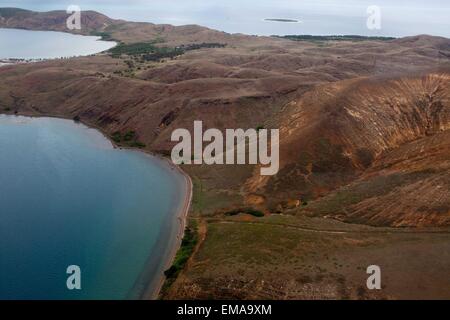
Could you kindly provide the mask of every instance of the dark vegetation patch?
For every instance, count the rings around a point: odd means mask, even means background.
[[[367,168],[371,165],[374,160],[374,156],[372,152],[369,149],[363,148],[356,150],[356,155],[360,163],[366,168]]]
[[[173,111],[171,111],[163,117],[161,121],[160,126],[168,126],[175,120],[177,115],[175,111],[171,110]]]
[[[146,145],[138,140],[138,137],[135,131],[131,130],[124,133],[117,131],[112,134],[111,138],[115,143],[119,145],[124,146],[135,148],[141,148],[141,149],[146,147]]]
[[[255,208],[246,207],[248,208],[241,208],[235,209],[225,212],[225,215],[230,216],[235,216],[241,214],[247,214],[251,215],[255,217],[264,217],[264,213],[262,211],[254,209]]]
[[[107,32],[102,32],[92,31],[91,34],[93,36],[101,37],[101,40],[106,41],[114,41],[118,42],[117,40],[112,37],[111,33]]]
[[[143,62],[148,61],[159,61],[166,58],[172,59],[178,56],[182,55],[188,51],[196,50],[204,48],[222,48],[226,46],[225,44],[215,43],[204,43],[187,45],[183,45],[176,47],[161,47],[156,45],[162,41],[160,40],[155,40],[150,42],[142,42],[130,44],[124,44],[122,43],[115,47],[109,50],[113,58],[118,58],[124,55],[131,56],[139,59]]]
[[[159,47],[155,46],[156,42],[150,42],[148,43],[120,44],[110,50],[111,54],[113,58],[118,58],[124,55],[136,57],[139,57],[141,61],[159,61],[165,58],[173,58],[177,56],[182,55],[184,51],[178,48],[164,47]]]
[[[394,40],[397,38],[391,37],[371,36],[349,35],[334,35],[326,36],[304,35],[288,35],[284,36],[275,36],[278,37],[283,38],[295,41],[387,41]]]
[[[174,261],[172,266],[164,272],[166,277],[166,281],[163,288],[163,292],[167,290],[171,286],[185,266],[190,257],[194,251],[196,244],[197,246],[198,240],[197,226],[194,222],[191,226],[186,228],[184,237],[182,241],[181,246],[177,253]]]

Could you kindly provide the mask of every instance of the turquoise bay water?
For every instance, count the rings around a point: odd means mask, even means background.
[[[65,57],[84,56],[101,52],[112,48],[117,43],[109,41],[101,41],[99,37],[75,35],[61,32],[35,31],[12,29],[0,29],[0,59],[49,59]]]
[[[0,299],[114,299],[137,298],[148,284],[154,284],[163,271],[168,251],[175,240],[177,229],[175,213],[179,208],[186,191],[184,178],[163,161],[139,152],[113,149],[111,144],[98,132],[67,120],[0,116]],[[69,291],[66,287],[68,265],[78,265],[81,269],[82,291]]]

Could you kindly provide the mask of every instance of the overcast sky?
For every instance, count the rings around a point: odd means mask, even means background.
[[[450,37],[450,0],[323,0],[138,0],[99,0],[95,1],[79,0],[46,0],[36,1],[26,0],[4,1],[0,0],[1,7],[9,6],[26,8],[42,11],[64,9],[71,4],[79,5],[83,10],[97,10],[114,18],[159,23],[168,23],[177,25],[188,24],[198,24],[229,32],[239,32],[251,34],[353,34],[403,36],[425,33]],[[382,30],[368,30],[366,26],[367,14],[366,10],[369,5],[378,5],[382,11]],[[285,18],[301,20],[299,24],[276,23],[264,22],[264,18]]]

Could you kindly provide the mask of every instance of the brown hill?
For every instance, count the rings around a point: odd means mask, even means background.
[[[69,15],[64,11],[37,12],[16,8],[0,8],[0,28],[16,28],[34,30],[45,30],[69,32],[70,31],[67,27],[66,22]],[[82,29],[80,33],[86,34],[92,31],[103,30],[117,22],[100,13],[92,11],[82,11],[81,20]]]
[[[270,194],[271,201],[289,198],[310,200],[327,195],[332,190],[347,184],[361,176],[356,182],[317,202],[304,211],[340,217],[345,220],[363,223],[394,225],[448,225],[450,221],[450,198],[442,194],[443,190],[449,190],[448,179],[448,131],[450,127],[450,77],[448,73],[433,73],[425,76],[409,76],[393,79],[369,79],[345,81],[319,87],[305,94],[297,101],[288,104],[281,125],[281,153],[282,169],[278,175],[261,184],[249,182],[249,189],[257,194]],[[405,201],[394,201],[396,195],[410,189],[416,192],[401,198]],[[410,150],[416,150],[418,155],[413,154]],[[430,157],[424,160],[425,154]]]
[[[450,226],[450,131],[448,130],[406,144],[380,157],[368,171],[364,173],[360,179],[314,203],[308,211],[314,214],[327,215],[349,222],[377,225],[388,225],[398,227],[413,227]]]
[[[56,31],[87,35],[96,34],[101,34],[110,39],[114,39],[126,43],[143,42],[158,39],[163,39],[166,45],[171,45],[207,42],[227,42],[231,40],[229,35],[222,32],[215,31],[207,28],[194,25],[190,25],[177,27],[170,25],[158,25],[150,23],[130,22],[113,19],[94,11],[81,11],[81,30],[69,30],[66,24],[67,18],[71,15],[64,11],[36,12],[22,9],[12,8],[0,8],[0,28],[15,28],[33,30]]]
[[[450,136],[449,119],[450,39],[422,35],[390,41],[290,41],[285,39],[232,35],[196,26],[177,27],[113,20],[92,12],[83,33],[103,32],[110,37],[125,42],[164,40],[163,47],[208,42],[225,43],[226,47],[196,49],[174,58],[149,61],[101,54],[97,56],[0,67],[0,113],[46,115],[78,119],[114,138],[131,130],[136,131],[137,147],[145,143],[147,151],[167,154],[171,149],[170,134],[177,128],[192,128],[193,120],[202,120],[207,128],[255,128],[261,126],[281,129],[281,171],[274,177],[261,177],[255,166],[183,166],[194,182],[191,229],[198,229],[198,243],[186,266],[172,285],[163,292],[163,298],[186,299],[448,299],[450,200]],[[33,13],[20,10],[0,9],[0,27],[9,27],[64,31],[65,12]],[[383,267],[383,290],[366,291],[366,267],[373,264]],[[257,218],[248,214],[229,215],[247,207],[275,214]]]
[[[251,204],[269,211],[278,211],[282,203],[317,200],[347,185],[360,181],[392,152],[406,148],[410,143],[431,137],[441,131],[449,129],[448,75],[450,40],[438,37],[420,36],[388,41],[349,41],[299,42],[273,38],[232,35],[196,26],[177,27],[114,20],[93,12],[86,12],[82,15],[87,27],[83,32],[110,32],[112,37],[124,41],[150,41],[163,36],[166,45],[201,43],[205,41],[223,42],[228,45],[223,48],[207,48],[190,51],[178,57],[157,62],[129,62],[126,58],[113,58],[106,55],[0,68],[0,107],[19,113],[76,117],[110,135],[116,132],[136,131],[138,139],[147,145],[147,149],[167,154],[171,149],[170,135],[175,128],[191,129],[195,120],[203,120],[205,127],[228,128],[254,128],[261,126],[281,129],[281,170],[277,176],[269,178],[252,175],[254,168],[222,168],[219,175],[211,168],[185,168],[208,182],[208,189],[212,196],[226,192],[234,198],[232,204],[219,202],[204,210],[210,214],[235,205]],[[412,210],[399,206],[400,213],[382,214],[373,209],[373,215],[363,212],[370,197],[360,197],[357,202],[345,203],[331,210],[308,208],[308,214],[337,216],[343,219],[374,224],[411,225],[448,225],[447,214],[439,219],[433,216],[436,211],[442,212],[446,203],[430,206],[421,205]],[[37,13],[13,9],[0,9],[0,26],[56,30],[63,30],[66,12]],[[429,212],[431,219],[413,220],[410,215],[420,208],[424,217]],[[412,170],[406,166],[396,171]]]

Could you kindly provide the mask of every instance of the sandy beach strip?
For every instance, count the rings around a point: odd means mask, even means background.
[[[181,246],[182,241],[184,236],[187,225],[187,220],[191,205],[193,196],[193,185],[192,180],[188,174],[182,170],[179,166],[175,165],[167,159],[166,159],[171,167],[176,169],[184,177],[186,185],[186,192],[183,204],[176,217],[178,223],[178,227],[177,238],[175,243],[170,250],[169,254],[166,257],[166,261],[164,270],[169,269],[172,265],[175,259],[177,253]],[[142,298],[144,300],[154,300],[158,299],[160,293],[166,279],[165,274],[160,274],[157,287],[150,291],[145,293]]]

